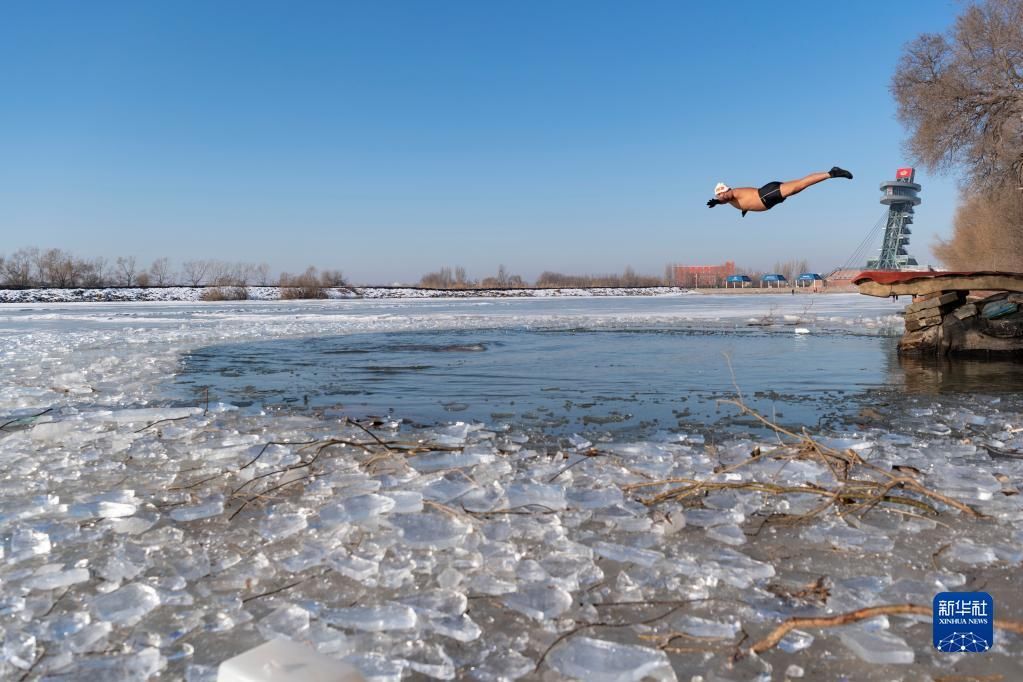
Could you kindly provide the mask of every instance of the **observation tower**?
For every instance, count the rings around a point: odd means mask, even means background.
[[[915,182],[915,168],[898,168],[895,179],[880,184],[881,196],[880,203],[888,206],[887,219],[879,258],[868,260],[867,270],[900,270],[918,267],[916,259],[909,255],[907,249],[909,244],[915,206],[922,202],[917,193],[923,188]]]

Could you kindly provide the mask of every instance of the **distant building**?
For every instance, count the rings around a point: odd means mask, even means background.
[[[673,285],[690,288],[722,287],[726,285],[728,277],[736,274],[735,262],[728,261],[720,265],[669,265]]]

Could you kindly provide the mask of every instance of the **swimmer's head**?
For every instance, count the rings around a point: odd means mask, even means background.
[[[722,182],[718,182],[714,189],[714,194],[719,195],[730,190],[731,188]]]

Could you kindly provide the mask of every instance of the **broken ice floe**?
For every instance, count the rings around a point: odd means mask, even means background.
[[[169,310],[149,309],[132,334],[97,310],[84,323],[63,312],[33,312],[69,329],[4,336],[5,377],[0,404],[12,425],[0,432],[0,461],[9,477],[0,490],[0,626],[3,632],[0,678],[38,675],[134,680],[157,674],[207,680],[221,660],[272,636],[300,639],[325,654],[354,663],[368,678],[511,679],[531,675],[546,651],[539,675],[601,679],[655,678],[769,679],[772,652],[731,669],[728,659],[745,632],[755,637],[790,616],[840,612],[883,603],[926,602],[935,592],[969,585],[978,571],[1013,573],[1023,561],[1023,509],[1018,492],[1022,460],[991,453],[1023,449],[1023,411],[1013,399],[901,406],[889,431],[879,426],[818,439],[826,447],[852,452],[879,469],[916,480],[989,516],[982,524],[948,505],[896,486],[890,492],[941,511],[937,518],[920,506],[887,504],[815,512],[822,496],[806,493],[781,496],[748,484],[824,488],[835,485],[832,469],[815,456],[785,460],[776,440],[717,433],[671,433],[641,442],[618,442],[597,431],[558,440],[510,427],[464,423],[418,428],[391,417],[369,426],[383,441],[418,444],[415,453],[389,450],[336,416],[233,409],[214,400],[209,407],[161,406],[155,387],[175,370],[178,350],[224,340],[317,333],[343,326],[328,314],[295,320],[303,308],[288,308],[267,324],[240,306],[190,321]],[[777,645],[805,668],[825,649],[838,667],[881,664],[919,667],[929,644],[909,620],[895,616],[829,630],[793,629]],[[660,488],[651,482],[674,479],[721,484],[688,499],[644,504]],[[728,654],[668,654],[657,639],[674,631],[720,646]],[[413,328],[427,317],[366,318],[359,329]],[[299,444],[332,438],[363,444],[332,446],[310,465],[312,451]],[[996,665],[1019,665],[1018,655],[1010,647],[990,653]],[[794,526],[778,520],[818,514]]]

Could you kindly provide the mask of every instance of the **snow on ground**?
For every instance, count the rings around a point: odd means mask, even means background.
[[[405,298],[498,298],[584,296],[673,296],[693,293],[686,289],[678,287],[634,287],[630,288],[610,287],[538,289],[499,289],[437,290],[408,287],[351,287],[347,288],[330,288],[326,290],[327,297],[333,299],[360,298],[376,299]],[[144,302],[167,301],[200,302],[204,289],[199,287],[170,287],[152,288],[130,287],[109,287],[94,289],[70,288],[0,289],[0,303],[79,302],[106,302],[123,301]],[[246,288],[248,300],[271,301],[280,299],[280,288],[275,286],[251,286]]]
[[[1023,609],[1014,577],[1023,558],[1023,506],[1017,493],[1023,460],[993,453],[1023,451],[1023,411],[1014,401],[983,398],[948,401],[916,396],[880,409],[886,420],[822,441],[840,452],[851,450],[878,469],[913,477],[986,515],[982,523],[936,500],[897,488],[914,505],[881,504],[842,515],[830,510],[799,526],[784,522],[819,505],[818,494],[777,496],[741,483],[829,488],[837,474],[815,457],[771,458],[779,443],[723,434],[713,443],[683,432],[644,442],[545,441],[540,434],[461,423],[413,429],[395,420],[361,427],[345,423],[343,415],[263,412],[219,404],[167,408],[158,392],[183,351],[212,343],[274,337],[449,327],[650,325],[695,320],[740,324],[749,319],[796,317],[813,329],[829,326],[885,333],[891,315],[875,301],[833,295],[808,314],[802,302],[690,297],[642,308],[616,303],[465,301],[73,305],[36,304],[0,311],[0,537],[0,678],[143,679],[159,673],[169,679],[214,680],[218,662],[273,637],[290,638],[357,666],[368,679],[661,679],[770,680],[804,673],[807,679],[926,679],[947,672],[950,659],[929,647],[930,625],[918,618],[880,618],[839,630],[796,630],[762,656],[731,657],[744,635],[758,638],[786,617],[903,602],[927,604],[938,590],[985,589],[994,594],[998,616],[1020,619]],[[999,631],[993,651],[970,659],[969,673],[1020,677],[1020,638]],[[647,505],[664,479],[714,481],[722,486],[692,499]]]

